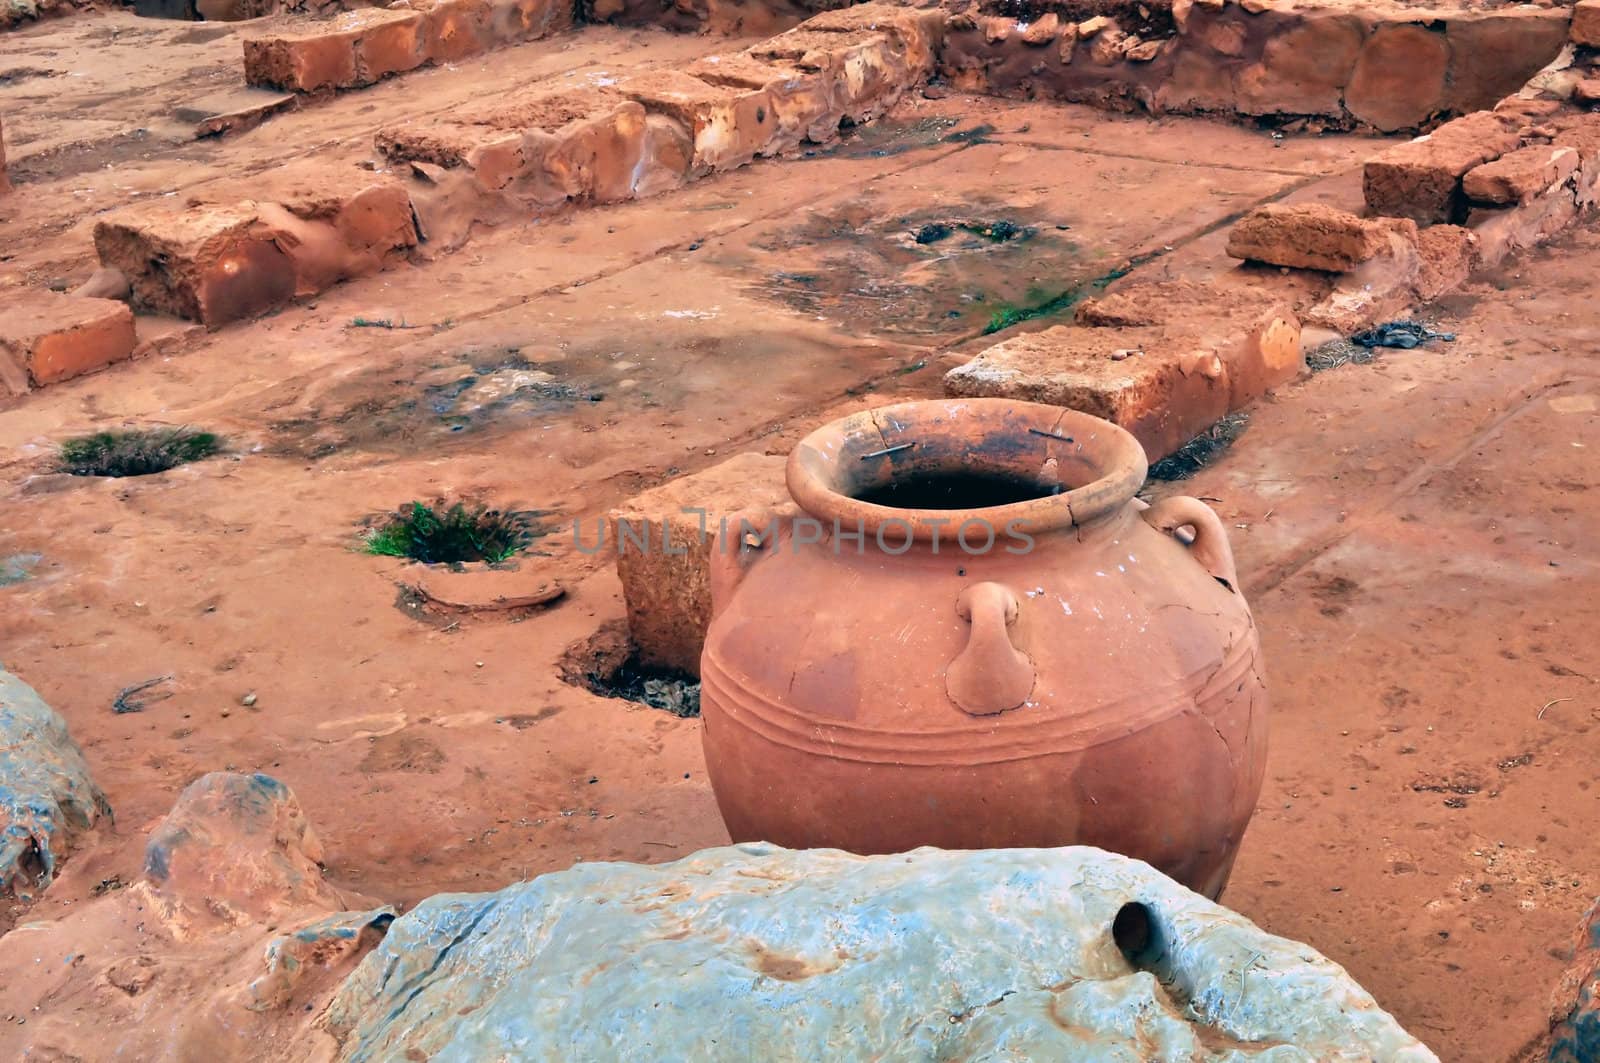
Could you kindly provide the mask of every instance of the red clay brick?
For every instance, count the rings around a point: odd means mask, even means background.
[[[340,27],[338,22],[348,17],[348,13],[330,22],[317,24],[317,28],[245,39],[243,43],[245,76],[248,84],[301,92],[348,87],[357,84],[355,46],[361,31]]]
[[[1462,221],[1466,213],[1466,200],[1461,188],[1461,179],[1469,170],[1517,148],[1519,141],[1515,118],[1485,111],[1473,113],[1445,124],[1431,134],[1393,147],[1367,162],[1364,168],[1364,189],[1367,206],[1376,214],[1412,219],[1421,224]]]
[[[425,22],[425,52],[429,61],[436,63],[455,62],[486,50],[494,43],[489,2],[485,0],[429,0],[420,6]]]
[[[1463,177],[1463,192],[1473,204],[1510,205],[1525,203],[1564,181],[1576,171],[1580,161],[1578,152],[1570,148],[1550,145],[1530,145],[1472,169]]]
[[[119,269],[129,278],[134,305],[215,326],[255,315],[285,303],[295,295],[295,263],[276,245],[270,227],[260,224],[259,210],[252,204],[184,208],[152,201],[125,208],[97,222],[94,241],[102,265]]]
[[[364,25],[354,43],[356,71],[355,84],[373,84],[385,77],[415,69],[427,61],[424,18],[419,12],[373,8],[351,14],[363,17]]]
[[[1271,204],[1258,208],[1239,221],[1231,230],[1225,252],[1235,258],[1283,266],[1343,273],[1389,249],[1389,233],[1397,230],[1415,241],[1417,225],[1408,219],[1365,219],[1325,204],[1309,203],[1296,205]]]
[[[47,291],[27,290],[0,297],[0,389],[15,394],[90,372],[131,356],[136,343],[133,314],[126,304],[112,300],[69,296]]]

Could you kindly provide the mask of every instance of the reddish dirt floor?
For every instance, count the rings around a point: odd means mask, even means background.
[[[443,890],[484,890],[586,860],[665,861],[726,840],[704,772],[697,722],[571,687],[559,675],[562,653],[624,613],[615,574],[572,540],[628,495],[750,449],[777,454],[838,410],[941,392],[940,374],[969,357],[996,310],[1053,296],[1146,256],[1153,275],[1249,207],[1359,166],[1371,139],[1288,137],[1186,119],[1152,122],[1072,107],[955,97],[906,100],[889,120],[808,158],[759,163],[653,200],[479,232],[461,252],[343,285],[274,315],[207,335],[190,329],[143,359],[35,393],[0,413],[0,569],[26,575],[0,587],[0,659],[66,716],[118,817],[26,917],[56,917],[107,878],[136,876],[145,833],[187,783],[210,770],[264,771],[290,784],[328,845],[328,877],[340,887],[402,905]],[[1585,230],[1470,285],[1431,311],[1458,339],[1321,372],[1259,404],[1234,448],[1190,481],[1153,488],[1207,497],[1227,521],[1264,641],[1274,710],[1267,784],[1224,901],[1271,931],[1304,941],[1346,966],[1403,1024],[1447,1060],[1503,1060],[1540,1031],[1572,926],[1599,889],[1600,843],[1591,826],[1600,704],[1600,577],[1592,547],[1600,434],[1600,372],[1587,365],[1600,333],[1600,236]],[[87,276],[91,216],[124,196],[268,168],[292,154],[352,158],[424,88],[439,111],[505,71],[515,48],[284,115],[241,137],[126,152],[131,101],[86,94],[77,133],[47,126],[55,75],[0,82],[16,194],[0,202],[0,268],[31,284]],[[470,577],[511,587],[561,580],[566,600],[533,616],[428,618],[400,586],[435,577],[359,550],[363,523],[412,499],[454,495],[545,511],[550,532],[513,573]],[[53,445],[69,435],[128,424],[194,425],[224,434],[228,455],[148,478],[92,481],[52,472]],[[608,30],[540,52],[548,73],[616,58],[675,61],[727,42]],[[923,223],[1013,220],[1037,231],[1030,241],[921,251],[907,235]],[[110,711],[119,689],[169,674],[171,696],[130,715]],[[1,64],[51,69],[38,28]],[[70,20],[84,41],[117,22]]]

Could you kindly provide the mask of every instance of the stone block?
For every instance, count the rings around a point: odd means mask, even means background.
[[[1437,113],[1445,96],[1451,52],[1444,34],[1421,25],[1392,23],[1379,26],[1365,41],[1345,89],[1344,106],[1357,119],[1381,131],[1390,132],[1415,128]]]
[[[778,125],[773,103],[763,88],[735,88],[707,83],[684,72],[661,70],[622,79],[617,88],[621,94],[641,104],[647,113],[673,118],[689,130],[694,145],[690,171],[692,176],[739,167],[771,149],[777,139]]]
[[[420,12],[372,8],[349,13],[362,18],[364,28],[355,41],[356,85],[372,84],[388,76],[413,70],[427,62],[425,20]]]
[[[830,85],[830,93],[843,118],[859,124],[872,120],[888,110],[904,91],[920,81],[924,72],[913,70],[887,35],[871,31],[843,32],[822,32],[802,26],[749,48],[748,54],[760,61],[789,66],[801,72],[820,74]]]
[[[301,98],[294,93],[268,89],[237,86],[200,97],[174,108],[173,115],[180,121],[194,123],[196,138],[241,132],[253,128],[275,114],[294,109]]]
[[[1583,47],[1600,48],[1600,0],[1578,0],[1572,11],[1569,35],[1572,42]]]
[[[1299,285],[1267,285],[1264,278],[1253,277],[1247,282],[1235,283],[1232,275],[1204,283],[1183,280],[1141,281],[1132,279],[1105,295],[1081,302],[1074,317],[1079,324],[1093,328],[1164,326],[1170,334],[1181,337],[1191,350],[1214,352],[1221,361],[1228,385],[1228,407],[1231,411],[1250,404],[1275,387],[1299,377],[1305,370],[1299,323],[1294,310]]]
[[[349,87],[357,84],[356,43],[364,29],[347,21],[352,12],[313,28],[244,39],[243,44],[245,80],[248,84],[304,93]]]
[[[746,53],[705,57],[689,65],[685,72],[709,84],[763,91],[769,99],[776,126],[769,149],[773,153],[789,150],[804,142],[825,143],[837,136],[842,109],[834,102],[831,80],[818,71],[805,72],[759,60]]]
[[[1558,146],[1572,148],[1580,157],[1575,183],[1576,200],[1579,207],[1590,208],[1600,199],[1600,115],[1581,113],[1557,119],[1553,143]]]
[[[449,117],[382,129],[376,136],[377,149],[391,160],[470,168],[482,190],[505,192],[538,207],[555,206],[570,200],[613,202],[634,198],[637,186],[665,187],[661,167],[671,164],[673,137],[655,136],[656,155],[646,159],[646,112],[642,105],[608,89],[580,86],[560,89],[543,88]]]
[[[1463,191],[1471,203],[1504,206],[1525,203],[1564,182],[1578,169],[1579,153],[1568,147],[1539,144],[1518,149],[1472,169],[1463,177]]]
[[[1337,272],[1347,271],[1388,249],[1390,232],[1400,232],[1415,241],[1417,225],[1409,219],[1365,219],[1319,202],[1297,205],[1271,204],[1255,209],[1232,227],[1225,252],[1231,257],[1281,266]]]
[[[1472,272],[1477,255],[1477,238],[1471,231],[1463,227],[1451,225],[1435,225],[1420,230],[1417,243],[1420,265],[1415,285],[1419,299],[1429,301],[1458,287],[1466,281]]]
[[[597,91],[585,96],[563,92],[548,100],[552,109],[539,118],[525,140],[527,166],[517,185],[518,194],[538,205],[551,206],[570,201],[598,203],[620,202],[637,197],[642,186],[659,186],[671,177],[660,170],[673,162],[668,136],[648,121],[644,107],[637,102]],[[652,159],[646,156],[647,133],[653,131],[651,143],[662,152]]]
[[[251,196],[258,212],[258,229],[269,236],[293,265],[296,295],[312,295],[346,279],[376,272],[417,246],[418,236],[408,191],[398,180],[356,169],[332,169],[310,163],[271,172],[247,186],[214,188],[213,193],[236,192],[241,201]]]
[[[186,208],[151,200],[112,213],[95,224],[94,241],[102,265],[121,270],[130,282],[134,306],[201,322],[210,327],[253,316],[288,302],[296,292],[295,262],[277,245],[270,227],[262,224],[256,204],[208,205]]]
[[[575,5],[565,0],[489,0],[489,26],[492,39],[498,43],[510,43],[539,39],[573,28],[575,16]]]
[[[1365,202],[1374,213],[1394,217],[1410,218],[1421,224],[1462,221],[1467,205],[1460,181],[1469,170],[1516,148],[1520,142],[1515,119],[1492,112],[1476,112],[1445,124],[1430,134],[1393,147],[1366,162],[1363,173]]]
[[[1013,337],[985,350],[968,363],[952,370],[944,377],[944,393],[953,397],[999,397],[1052,404],[1099,416],[1128,430],[1140,440],[1152,462],[1170,454],[1230,411],[1230,394],[1225,363],[1212,345],[1201,343],[1193,336],[1158,327],[1092,328],[1060,326],[1041,332]]]
[[[1240,71],[1237,81],[1238,108],[1242,113],[1260,115],[1273,114],[1342,116],[1344,91],[1354,69],[1364,41],[1363,27],[1353,15],[1315,10],[1304,12],[1301,22],[1268,38],[1258,62]]]
[[[1563,6],[1539,7],[1528,4],[1488,10],[1458,12],[1447,20],[1445,34],[1452,53],[1444,106],[1451,113],[1464,114],[1494,106],[1499,100],[1516,93],[1559,55],[1566,43],[1569,13]]]
[[[136,344],[133,314],[126,304],[108,299],[80,297],[32,289],[17,289],[0,297],[0,393],[22,394],[28,390],[88,373],[131,356]]]
[[[720,522],[744,510],[778,509],[791,505],[785,484],[785,456],[746,453],[696,474],[677,479],[632,498],[609,513],[607,533],[613,548],[627,606],[630,634],[642,662],[698,675],[700,654],[711,617],[710,568]]]
[[[1054,12],[1047,12],[1028,25],[1022,35],[1023,44],[1033,47],[1044,47],[1054,42],[1061,36],[1062,28],[1059,16]]]
[[[424,20],[424,51],[429,61],[436,63],[454,62],[485,51],[494,44],[491,12],[488,0],[426,0],[418,5]]]
[[[892,3],[869,3],[842,6],[820,13],[802,23],[800,29],[821,33],[833,33],[857,36],[864,34],[882,34],[891,39],[906,69],[921,76],[932,72],[939,47],[942,42],[947,20],[946,13],[937,6],[923,9]]]

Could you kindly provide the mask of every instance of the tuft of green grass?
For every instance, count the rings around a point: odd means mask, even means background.
[[[502,562],[527,548],[538,534],[528,515],[458,502],[448,506],[441,502],[431,506],[414,500],[385,523],[368,532],[364,540],[364,552],[376,555],[402,557],[429,564],[450,564],[474,562]]]
[[[205,459],[218,453],[222,447],[222,440],[213,433],[178,428],[172,429],[106,431],[64,441],[60,447],[58,467],[62,472],[80,476],[126,477],[148,475],[166,471],[179,465]]]

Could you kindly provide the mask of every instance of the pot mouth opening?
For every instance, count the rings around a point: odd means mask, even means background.
[[[1031,478],[1006,474],[958,470],[949,472],[935,471],[909,476],[891,476],[886,482],[858,485],[849,493],[852,499],[877,506],[896,509],[947,510],[981,510],[1060,495],[1065,488],[1060,482],[1048,483]]]
[[[1146,476],[1146,456],[1136,438],[1110,422],[1060,407],[1001,399],[913,401],[858,413],[822,427],[801,441],[790,455],[787,472],[789,491],[810,516],[851,529],[897,526],[917,539],[936,539],[941,528],[947,536],[964,522],[987,522],[997,530],[1044,531],[1082,525],[1119,511],[1133,496]]]

